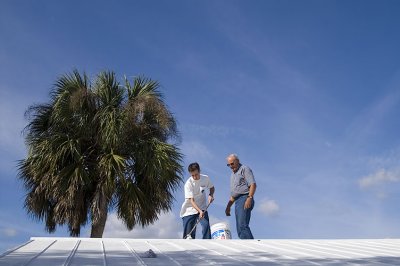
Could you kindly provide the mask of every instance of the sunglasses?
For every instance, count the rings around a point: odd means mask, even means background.
[[[234,166],[235,163],[228,163],[227,165],[228,167],[233,166]]]

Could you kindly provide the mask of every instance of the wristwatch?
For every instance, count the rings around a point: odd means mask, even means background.
[[[253,196],[249,196],[246,198],[251,198],[252,200]]]

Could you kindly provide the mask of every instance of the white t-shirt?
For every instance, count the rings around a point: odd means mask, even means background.
[[[187,180],[184,187],[185,195],[185,200],[182,205],[180,215],[180,217],[183,217],[195,214],[199,213],[192,205],[189,198],[193,198],[196,203],[200,209],[204,210],[207,206],[207,189],[213,188],[213,184],[211,183],[210,178],[206,175],[200,174],[200,180],[195,180],[191,177]]]

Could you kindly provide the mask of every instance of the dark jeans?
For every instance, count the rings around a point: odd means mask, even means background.
[[[199,214],[196,214],[192,215],[186,216],[182,218],[183,222],[183,238],[187,238],[186,237],[192,229],[198,220]],[[211,239],[211,234],[209,220],[208,212],[206,211],[203,218],[201,219],[199,223],[201,224],[202,228],[202,238],[205,239]],[[195,228],[191,234],[191,238],[195,239],[196,230]]]
[[[248,196],[247,194],[239,196],[235,200],[235,212],[236,222],[237,232],[240,239],[254,239],[254,238],[250,229],[249,224],[251,216],[251,212],[254,207],[254,201],[252,198],[252,203],[250,208],[248,209],[244,209],[244,205],[246,200]]]

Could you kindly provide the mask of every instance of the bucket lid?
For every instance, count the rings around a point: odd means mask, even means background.
[[[228,229],[229,231],[229,224],[226,222],[221,222],[219,223],[218,223],[211,225],[211,230],[213,230],[213,228],[217,228]]]

